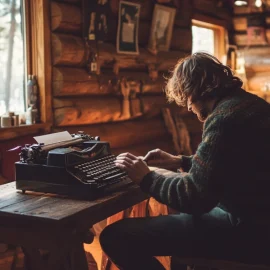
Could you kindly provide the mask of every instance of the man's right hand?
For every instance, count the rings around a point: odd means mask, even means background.
[[[168,153],[159,149],[155,149],[148,152],[143,159],[149,166],[152,166],[167,169],[175,170],[180,168],[181,166],[181,160],[182,160],[181,156],[175,156]]]

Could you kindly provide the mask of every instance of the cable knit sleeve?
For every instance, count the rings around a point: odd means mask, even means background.
[[[181,157],[182,157],[181,167],[185,172],[189,171],[192,165],[192,161],[193,155],[191,156],[186,156],[182,155]]]
[[[192,160],[185,157],[184,159],[186,163],[192,165],[188,173],[173,173],[165,176],[154,171],[147,174],[143,179],[140,185],[143,191],[148,193],[157,200],[179,211],[194,214],[198,214],[207,212],[217,205],[221,194],[223,190],[223,185],[225,174],[224,152],[226,148],[224,144],[225,138],[224,126],[224,121],[222,116],[217,115],[214,117],[210,115],[205,123],[202,140]]]

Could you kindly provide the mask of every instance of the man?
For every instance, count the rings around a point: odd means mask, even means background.
[[[206,53],[198,52],[178,62],[167,84],[166,93],[169,101],[174,101],[179,105],[187,104],[188,110],[196,114],[199,120],[204,122],[202,140],[194,156],[174,156],[159,149],[151,151],[142,159],[129,153],[122,154],[117,157],[116,165],[126,171],[131,179],[140,186],[142,190],[172,208],[179,210],[181,214],[155,217],[124,219],[105,228],[101,235],[100,240],[103,250],[120,269],[164,269],[153,256],[168,256],[175,255],[185,257],[197,257],[234,260],[251,263],[258,263],[263,264],[269,253],[269,248],[270,210],[270,105],[264,100],[241,89],[242,84],[241,80],[233,75],[229,67],[225,66],[214,57]],[[178,173],[174,172],[165,176],[149,169],[146,164],[162,167],[181,168],[187,173]]]

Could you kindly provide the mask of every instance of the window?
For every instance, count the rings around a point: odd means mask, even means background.
[[[0,133],[0,141],[8,140],[28,135],[40,134],[49,132],[52,124],[51,97],[51,54],[50,49],[51,43],[50,34],[50,17],[47,15],[50,14],[50,0],[0,0],[0,101],[5,100],[0,103],[0,110],[6,111],[14,108],[15,112],[20,110],[24,110],[25,94],[25,84],[26,74],[35,74],[38,81],[40,100],[40,107],[41,123],[32,125],[21,125],[17,127],[13,127],[1,128]],[[15,106],[10,97],[6,103],[4,87],[4,79],[7,73],[7,64],[3,65],[7,60],[7,48],[12,48],[7,45],[6,39],[9,38],[11,22],[16,22],[14,33],[14,41],[18,42],[17,50],[20,50],[20,54],[17,59],[12,55],[12,67],[17,67],[20,71],[20,79],[19,86],[15,85],[15,79],[19,74],[14,73],[10,73],[10,84],[15,86],[8,93],[9,97],[13,96],[13,100],[18,100],[18,96],[23,97],[20,99],[21,105]],[[19,67],[16,66],[23,61],[23,66]],[[21,14],[25,14],[25,20],[23,20]],[[22,92],[18,94],[19,91],[14,89],[20,89]],[[17,8],[11,9],[12,5]],[[11,95],[11,91],[16,92]],[[22,40],[19,43],[19,38]]]
[[[199,51],[205,51],[211,54],[212,54],[221,60],[222,60],[225,54],[225,45],[226,47],[225,40],[225,31],[224,27],[208,23],[206,23],[196,20],[192,20],[192,37],[193,41],[192,46],[192,53]]]
[[[40,110],[41,124],[36,124],[31,127],[23,125],[16,128],[12,127],[12,132],[9,131],[10,128],[2,128],[0,134],[0,141],[7,139],[19,137],[23,135],[35,134],[38,132],[47,131],[50,129],[52,121],[51,100],[51,54],[50,49],[51,45],[50,32],[50,4],[50,0],[0,0],[0,117],[3,113],[12,111],[20,113],[26,110],[26,82],[27,74],[32,74],[36,76],[38,82],[40,101]],[[7,91],[5,87],[5,83],[10,84]],[[9,46],[9,41],[13,45]]]
[[[21,0],[0,0],[0,18],[1,22],[0,31],[0,115],[10,111],[18,113],[25,111],[25,66],[24,39],[23,8],[21,5]]]

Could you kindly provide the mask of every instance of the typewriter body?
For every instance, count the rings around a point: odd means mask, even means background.
[[[16,179],[16,188],[23,191],[31,191],[69,195],[73,195],[77,197],[88,199],[93,199],[107,193],[118,189],[133,182],[128,178],[126,173],[118,168],[114,164],[115,156],[111,154],[110,146],[108,142],[100,141],[98,137],[93,137],[81,133],[79,134],[73,134],[71,139],[55,143],[47,144],[39,143],[31,145],[25,145],[25,147],[21,148],[20,161],[15,163]]]

